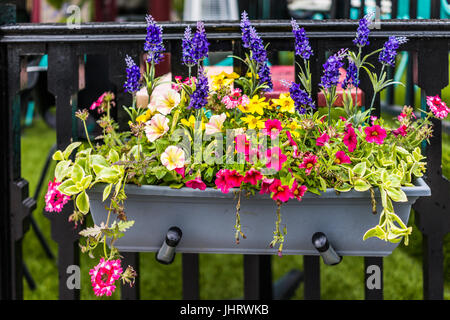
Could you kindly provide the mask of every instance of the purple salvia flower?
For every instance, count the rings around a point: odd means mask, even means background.
[[[408,41],[406,37],[401,37],[391,36],[385,44],[379,56],[379,61],[384,65],[394,66],[395,64],[395,58],[397,54],[397,51],[400,45],[407,42]]]
[[[241,15],[241,20],[240,25],[242,33],[242,37],[243,47],[249,49],[250,47],[250,29],[251,25],[249,20],[246,11],[243,11]]]
[[[190,97],[190,103],[188,108],[190,109],[192,108],[199,109],[203,107],[207,104],[207,98],[209,93],[208,80],[207,76],[204,74],[203,69],[201,66],[198,71],[198,76],[196,86],[196,88]]]
[[[357,68],[355,64],[351,61],[350,60],[349,65],[346,71],[346,77],[342,83],[342,87],[343,89],[347,89],[347,87],[351,85],[354,87],[358,87],[359,85],[359,78],[357,81]]]
[[[345,56],[347,49],[343,49],[334,55],[330,56],[327,60],[323,65],[324,71],[323,75],[321,78],[321,82],[319,85],[324,89],[328,89],[338,84],[340,75],[340,69],[344,64],[343,59]]]
[[[294,101],[297,110],[300,114],[304,114],[306,112],[306,108],[309,107],[313,109],[315,109],[315,105],[312,100],[312,99],[309,95],[305,90],[301,89],[300,84],[293,82],[292,82],[290,86],[289,91],[291,97]]]
[[[207,41],[206,32],[204,28],[204,23],[200,21],[198,22],[197,23],[197,30],[192,39],[193,46],[194,50],[193,55],[194,60],[198,61],[207,57],[208,57],[208,52],[209,42]]]
[[[270,69],[268,65],[267,61],[259,68],[258,72],[259,80],[259,85],[264,84],[269,87],[267,88],[265,88],[264,91],[271,91],[273,88],[273,84],[271,78],[271,74]]]
[[[135,63],[131,57],[127,55],[125,59],[127,66],[126,70],[127,76],[126,80],[123,86],[125,92],[134,93],[136,93],[140,88],[140,86],[139,81],[141,76],[140,71],[140,69]]]
[[[309,43],[309,40],[304,29],[305,28],[299,28],[299,27],[296,21],[292,18],[291,22],[292,28],[293,33],[295,38],[295,54],[307,60],[313,55],[313,52],[311,47]]]
[[[187,66],[192,66],[196,64],[197,62],[194,58],[194,46],[193,48],[191,29],[188,25],[185,29],[184,36],[182,40],[182,59],[183,63]]]
[[[359,21],[359,25],[357,30],[356,37],[353,41],[354,44],[359,47],[363,47],[369,44],[368,38],[370,33],[370,29],[369,28],[371,23],[374,16],[374,12],[371,12],[366,15],[361,19]]]
[[[163,44],[162,35],[162,26],[157,25],[155,21],[151,15],[146,15],[147,29],[147,33],[144,45],[144,51],[146,51],[148,55],[147,62],[154,62],[152,63],[157,64],[162,60],[163,56],[162,51],[163,53],[165,49]]]

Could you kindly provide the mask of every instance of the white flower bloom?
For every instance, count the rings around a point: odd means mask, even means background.
[[[177,168],[181,168],[184,167],[185,161],[185,156],[184,152],[181,148],[174,146],[168,146],[162,154],[161,157],[161,163],[169,170],[173,170]]]
[[[177,91],[172,89],[168,89],[165,93],[161,95],[157,95],[151,99],[150,105],[151,105],[156,108],[158,112],[164,115],[166,115],[170,114],[173,109],[178,106],[181,100],[181,96]]]
[[[212,115],[209,121],[205,126],[205,133],[208,134],[212,134],[217,133],[222,131],[224,121],[226,120],[226,115],[227,114],[223,113],[220,115]]]
[[[169,129],[169,119],[164,116],[160,114],[155,114],[151,119],[151,120],[146,123],[145,132],[147,137],[150,142],[154,142],[157,139],[165,134]]]

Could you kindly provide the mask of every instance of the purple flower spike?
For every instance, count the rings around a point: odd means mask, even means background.
[[[192,94],[190,98],[190,103],[188,108],[190,109],[192,108],[199,109],[203,107],[207,104],[207,98],[209,93],[208,80],[207,76],[204,74],[203,69],[201,66],[198,71],[198,76],[195,90]]]
[[[293,18],[291,21],[292,29],[295,39],[295,54],[307,60],[313,55],[313,52],[309,43],[309,40],[304,29],[305,28],[299,28],[298,24],[297,23]]]
[[[321,78],[321,82],[319,85],[324,89],[328,89],[332,87],[337,85],[339,81],[340,73],[339,69],[344,65],[343,59],[345,56],[347,49],[344,49],[333,55],[329,57],[326,62],[323,66],[324,70],[324,74]]]
[[[162,27],[156,24],[156,22],[151,15],[146,15],[147,29],[147,34],[144,45],[144,51],[146,51],[148,55],[147,62],[154,62],[152,63],[157,64],[162,60],[163,56],[162,51],[163,53],[165,49],[163,44],[162,35]]]
[[[140,88],[139,81],[141,76],[139,67],[137,66],[131,57],[127,55],[125,59],[125,61],[127,65],[126,71],[127,75],[127,78],[123,86],[126,93],[127,92],[134,93],[138,91]]]
[[[183,63],[187,66],[192,66],[196,64],[197,62],[194,58],[194,50],[192,41],[192,37],[190,25],[185,28],[184,36],[182,40],[182,59]]]
[[[299,83],[292,82],[290,86],[289,91],[291,97],[294,101],[297,110],[300,114],[304,114],[306,111],[306,107],[311,107],[309,108],[315,109],[315,106],[311,98],[306,91],[302,90]]]
[[[199,21],[198,23],[197,21],[197,30],[192,39],[194,50],[194,59],[198,61],[204,58],[208,57],[208,51],[209,43],[207,40],[206,33],[203,22]]]
[[[397,54],[397,51],[400,45],[405,43],[408,41],[406,37],[401,37],[391,36],[385,44],[379,56],[379,61],[384,65],[394,66],[395,64],[395,58]]]
[[[346,77],[342,83],[342,87],[343,89],[347,89],[347,87],[351,85],[354,87],[358,87],[359,85],[359,80],[357,80],[357,70],[356,65],[352,62],[350,60],[349,65],[346,71]]]
[[[372,20],[374,16],[374,12],[370,12],[361,19],[359,21],[359,26],[357,30],[356,38],[353,41],[354,44],[359,47],[363,47],[369,44],[368,38],[370,33],[370,29],[369,28],[372,22]]]

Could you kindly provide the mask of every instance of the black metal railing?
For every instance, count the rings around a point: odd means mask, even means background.
[[[108,62],[109,81],[117,88],[117,105],[130,105],[130,97],[121,91],[124,80],[125,54],[136,58],[140,56],[145,35],[145,23],[90,23],[81,25],[80,29],[68,29],[66,25],[56,24],[19,24],[0,27],[0,104],[5,116],[1,117],[2,144],[2,185],[0,221],[1,235],[0,243],[1,247],[1,298],[18,299],[22,298],[21,240],[26,229],[26,219],[35,202],[29,200],[27,182],[21,178],[20,163],[20,113],[15,102],[26,81],[26,61],[29,56],[48,54],[48,90],[56,99],[56,118],[57,146],[60,150],[77,138],[73,117],[74,111],[77,107],[77,93],[83,88],[84,60],[85,55],[104,55]],[[418,200],[415,206],[416,222],[424,237],[423,265],[424,299],[443,299],[443,238],[450,231],[449,196],[449,182],[442,176],[441,163],[442,150],[441,121],[434,121],[434,134],[426,151],[428,159],[428,169],[426,179],[432,190],[432,196]],[[448,83],[448,59],[450,39],[450,22],[443,20],[382,20],[379,28],[372,31],[370,45],[367,50],[381,47],[389,35],[405,36],[410,39],[401,49],[410,52],[413,58],[414,83],[422,89],[422,95],[437,95]],[[302,21],[301,25],[306,29],[315,54],[311,61],[313,85],[316,96],[322,66],[326,53],[344,47],[351,47],[357,25],[357,21],[345,20],[327,20],[323,21]],[[80,299],[80,290],[71,290],[66,287],[67,266],[79,264],[78,230],[67,220],[73,209],[68,204],[59,215],[47,215],[51,222],[51,236],[58,245],[59,299]],[[273,296],[271,283],[270,260],[263,256],[244,256],[244,298],[249,299],[269,298]],[[238,22],[205,23],[211,51],[228,51],[242,57],[241,35]],[[292,51],[294,42],[289,21],[253,21],[254,25],[271,51]],[[163,23],[165,45],[170,55],[171,75],[184,75],[188,72],[181,64],[181,40],[187,22],[179,23]],[[197,254],[182,254],[183,299],[199,299],[199,259]],[[304,299],[320,299],[320,262],[318,256],[304,256]],[[139,299],[139,283],[132,288],[122,288],[122,299]],[[369,79],[362,77],[361,88],[370,102],[373,93]],[[139,267],[139,253],[124,253],[125,263]],[[366,299],[383,299],[382,289],[366,290]],[[382,268],[383,261],[382,257],[365,257],[365,266],[377,264]],[[375,114],[380,114],[380,100],[377,96]],[[238,63],[235,68],[238,72],[241,67]]]

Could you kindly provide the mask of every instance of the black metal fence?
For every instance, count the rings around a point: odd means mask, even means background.
[[[145,23],[103,23],[99,24],[82,24],[80,29],[68,29],[66,25],[44,24],[19,24],[0,27],[0,107],[5,111],[1,117],[2,147],[0,155],[2,165],[0,226],[1,238],[0,299],[22,299],[22,263],[21,240],[27,227],[27,218],[35,203],[28,195],[28,183],[21,178],[20,159],[20,112],[17,108],[20,91],[26,82],[26,61],[29,56],[48,54],[48,90],[56,99],[57,145],[60,149],[77,139],[73,116],[77,106],[77,93],[84,86],[84,55],[103,55],[108,62],[109,81],[117,88],[117,105],[130,105],[130,98],[121,91],[124,80],[124,59],[127,54],[136,59],[140,55],[145,37]],[[432,197],[419,199],[415,205],[416,222],[423,235],[423,286],[425,299],[443,299],[443,239],[450,229],[449,183],[442,175],[441,164],[442,152],[441,121],[434,121],[434,134],[426,151],[428,159],[428,169],[426,179],[432,190]],[[380,28],[372,30],[370,46],[366,50],[380,48],[389,35],[406,36],[410,40],[401,48],[412,55],[414,81],[422,90],[422,95],[437,95],[448,83],[448,61],[450,38],[450,21],[437,20],[385,20],[380,23]],[[316,96],[322,66],[327,53],[346,46],[351,47],[357,25],[357,21],[345,20],[329,20],[325,21],[302,21],[301,25],[306,29],[315,54],[311,63],[314,93]],[[80,299],[80,290],[71,290],[66,287],[67,266],[79,264],[78,232],[68,220],[73,208],[68,204],[60,214],[47,216],[51,221],[51,237],[59,245],[58,256],[59,299]],[[270,260],[268,256],[246,255],[244,259],[244,299],[269,299],[273,297]],[[243,55],[239,24],[235,22],[205,23],[211,51],[229,51],[239,56]],[[271,51],[292,51],[293,39],[289,21],[253,21]],[[181,64],[181,41],[186,23],[163,23],[165,45],[170,55],[171,70],[173,75],[182,75],[188,72]],[[183,299],[199,299],[199,258],[197,254],[182,254]],[[304,299],[320,299],[320,262],[318,256],[304,256]],[[122,299],[139,299],[139,279],[136,286],[122,288]],[[368,77],[362,78],[361,88],[370,102],[373,92]],[[139,253],[124,253],[126,263],[139,267]],[[365,299],[383,299],[382,289],[366,290]],[[383,261],[382,257],[365,257],[365,265],[379,265],[382,271]],[[380,100],[377,96],[375,113],[380,114]],[[239,72],[242,66],[237,64],[234,69]]]

